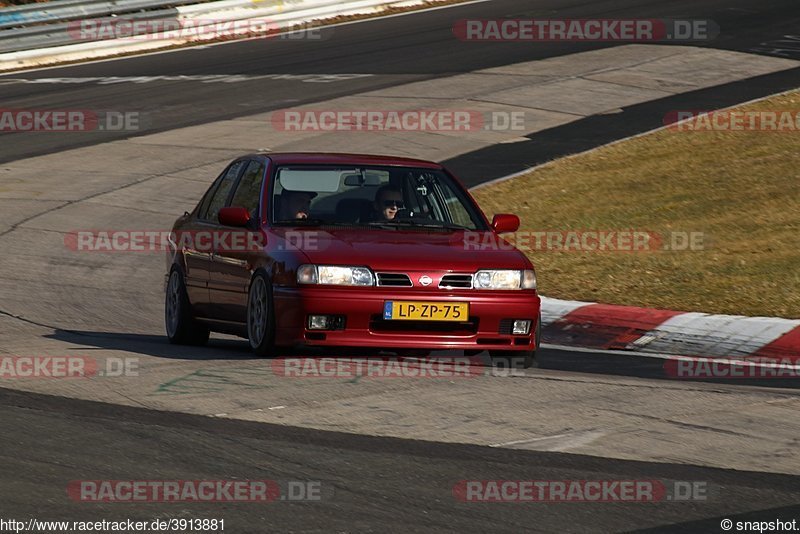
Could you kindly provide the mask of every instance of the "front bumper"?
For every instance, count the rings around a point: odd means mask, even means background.
[[[291,288],[274,287],[274,303],[276,311],[276,344],[280,346],[355,347],[390,349],[414,349],[443,350],[447,349],[535,351],[535,333],[539,326],[540,299],[534,290],[504,291],[465,290],[460,291],[393,289],[385,287],[313,287]],[[382,318],[383,305],[386,300],[414,300],[446,303],[451,302],[470,302],[469,320],[457,324],[435,321],[387,321]],[[308,330],[307,319],[310,314],[331,315],[344,315],[346,319],[344,330]],[[511,335],[509,320],[527,319],[531,321],[530,333],[524,335]]]

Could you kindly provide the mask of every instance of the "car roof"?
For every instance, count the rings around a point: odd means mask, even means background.
[[[312,152],[280,153],[261,152],[257,154],[269,158],[277,165],[295,164],[323,164],[346,165],[372,165],[395,166],[409,166],[436,169],[443,168],[440,164],[424,160],[392,156],[361,154]]]

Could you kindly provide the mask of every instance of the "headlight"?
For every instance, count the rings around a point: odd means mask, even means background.
[[[474,288],[481,289],[515,290],[522,289],[536,289],[536,278],[533,270],[481,270],[476,273],[474,279]]]
[[[369,286],[374,285],[374,278],[371,270],[365,267],[313,265],[309,264],[305,264],[300,266],[297,271],[297,284],[306,284],[341,285]]]

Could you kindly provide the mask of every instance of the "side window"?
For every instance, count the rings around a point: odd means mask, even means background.
[[[230,206],[244,207],[249,211],[252,217],[257,216],[261,190],[265,168],[263,163],[253,160],[249,164],[242,177],[237,188]]]
[[[441,192],[444,198],[446,207],[450,214],[451,222],[469,228],[475,228],[475,224],[461,201],[456,195],[450,184],[440,182]]]
[[[464,203],[466,200],[461,198],[455,186],[444,179],[434,174],[422,173],[416,176],[409,173],[405,179],[406,199],[410,201],[410,210],[419,211],[422,216],[438,221],[448,223],[454,223],[470,229],[476,229],[479,223],[474,220]]]
[[[220,175],[212,184],[204,195],[201,201],[200,205],[198,209],[198,218],[202,220],[206,218],[208,207],[214,195],[214,192],[223,178],[223,175]]]
[[[200,218],[214,223],[218,222],[218,214],[220,209],[224,207],[230,192],[239,174],[246,162],[244,159],[243,161],[238,161],[231,165],[221,180],[216,190],[211,197],[205,215],[201,209]]]

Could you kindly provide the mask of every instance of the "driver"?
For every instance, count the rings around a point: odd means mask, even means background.
[[[392,220],[396,217],[398,210],[405,208],[401,190],[394,186],[388,184],[379,188],[376,193],[375,200],[373,204],[374,211],[373,220],[381,221],[382,220]]]

